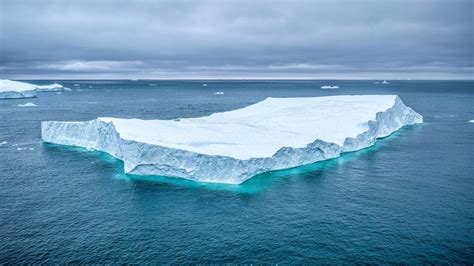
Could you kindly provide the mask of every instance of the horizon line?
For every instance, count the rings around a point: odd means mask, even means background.
[[[46,78],[2,78],[0,79],[21,80],[67,80],[117,80],[138,81],[142,80],[183,81],[217,81],[221,80],[226,81],[267,81],[271,80],[280,81],[325,81],[330,80],[353,81],[378,81],[382,80],[393,81],[438,81],[474,81],[474,77],[469,79],[470,78],[401,78],[397,79],[389,78],[309,78],[287,77],[283,78],[273,77],[262,77],[240,78],[228,78],[230,77],[222,78],[211,77],[193,78],[59,78],[55,78],[50,77]]]

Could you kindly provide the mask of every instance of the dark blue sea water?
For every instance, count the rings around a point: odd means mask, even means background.
[[[39,93],[38,99],[0,100],[0,143],[7,141],[0,148],[0,263],[196,263],[428,263],[474,263],[474,124],[467,121],[474,119],[474,81],[392,81],[390,85],[374,84],[368,81],[58,81],[74,91],[61,93]],[[196,117],[247,106],[270,96],[276,97],[317,96],[334,94],[399,94],[406,104],[424,116],[425,124],[406,128],[381,141],[374,147],[345,155],[341,158],[298,168],[261,175],[239,186],[207,185],[166,178],[129,176],[122,174],[122,163],[105,154],[78,149],[42,144],[40,134],[40,121],[50,120],[82,121],[104,116],[151,119],[170,119],[180,117]],[[320,90],[322,84],[340,85],[340,90]],[[38,107],[21,108],[16,105],[34,102]],[[55,81],[37,81],[39,85]],[[225,95],[213,95],[222,90]]]

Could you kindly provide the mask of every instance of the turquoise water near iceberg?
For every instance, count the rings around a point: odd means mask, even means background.
[[[459,263],[472,264],[474,260],[474,123],[469,123],[474,117],[474,81],[390,81],[389,86],[369,81],[81,81],[57,81],[74,90],[60,94],[43,92],[34,99],[0,101],[0,143],[8,142],[0,146],[0,263],[281,263]],[[171,119],[179,117],[196,117],[246,106],[269,97],[296,97],[334,95],[342,94],[398,94],[406,104],[424,116],[425,124],[417,126],[406,127],[368,149],[347,154],[337,159],[260,175],[239,186],[203,184],[172,178],[131,176],[123,174],[121,162],[106,154],[77,148],[42,144],[40,133],[40,122],[47,120],[82,121],[104,116],[151,119]],[[321,85],[340,85],[338,90],[320,90]],[[16,107],[31,101],[38,107]],[[38,84],[50,84],[56,81],[37,81]],[[224,95],[214,95],[221,90]]]

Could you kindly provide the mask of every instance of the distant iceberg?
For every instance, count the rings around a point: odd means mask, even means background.
[[[32,84],[4,79],[0,79],[0,99],[12,99],[29,98],[36,97],[36,86]]]
[[[33,107],[37,106],[36,104],[29,102],[28,103],[22,104],[17,105],[17,107]]]
[[[216,92],[213,94],[218,95],[222,95],[225,93],[221,91],[217,91],[219,92]]]
[[[339,89],[340,87],[336,85],[337,86],[328,85],[324,85],[319,88],[324,89]]]
[[[391,84],[385,80],[384,80],[380,83],[385,84]]]
[[[289,168],[337,157],[342,153],[359,150],[373,145],[377,138],[385,137],[404,126],[423,122],[422,116],[406,106],[397,95],[361,95],[357,96],[339,96],[304,98],[269,98],[244,108],[228,112],[216,113],[205,117],[171,120],[152,120],[109,118],[99,118],[85,122],[67,122],[49,121],[41,123],[43,142],[82,147],[105,152],[123,161],[125,172],[137,175],[157,175],[183,178],[203,182],[239,184],[258,174],[273,170]]]
[[[62,84],[55,83],[54,84],[48,85],[35,85],[37,91],[44,92],[53,92],[69,90],[71,89],[67,88],[66,88],[61,85]]]
[[[205,83],[201,85],[204,87],[205,87],[209,86]]]
[[[55,92],[69,90],[71,89],[65,87],[60,84],[56,83],[48,85],[37,85],[24,82],[15,81],[3,79],[4,80],[0,80],[0,99],[11,98],[27,98],[36,97],[36,91],[43,92],[48,92],[52,91]]]

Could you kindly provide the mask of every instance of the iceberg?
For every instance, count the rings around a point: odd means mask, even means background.
[[[213,93],[216,95],[224,95],[224,92],[220,91]]]
[[[385,84],[391,84],[385,80],[384,80],[380,83]]]
[[[3,79],[4,80],[0,80],[0,99],[5,98],[11,98],[15,99],[22,98],[27,98],[36,97],[36,91],[42,92],[56,91],[54,92],[69,90],[71,89],[64,87],[61,85],[56,83],[48,85],[37,85],[24,82],[21,82]]]
[[[23,82],[14,81],[5,79],[1,79],[0,82],[0,99],[12,99],[29,98],[36,97],[36,89],[35,85]]]
[[[337,86],[326,85],[324,85],[319,88],[324,89],[339,89],[339,86],[335,85]]]
[[[337,157],[342,153],[359,150],[373,145],[377,138],[385,137],[404,126],[423,122],[423,117],[405,105],[397,95],[359,95],[298,98],[269,98],[241,109],[213,114],[205,117],[168,120],[149,120],[102,117],[90,121],[80,122],[42,121],[41,126],[42,141],[49,143],[82,147],[108,153],[124,162],[124,172],[136,175],[156,175],[183,178],[201,182],[239,184],[258,174],[269,171],[289,168]]]
[[[69,88],[65,88],[65,87],[57,83],[53,83],[55,84],[47,85],[35,85],[36,89],[36,91],[45,92],[56,92],[61,91],[70,90]]]

